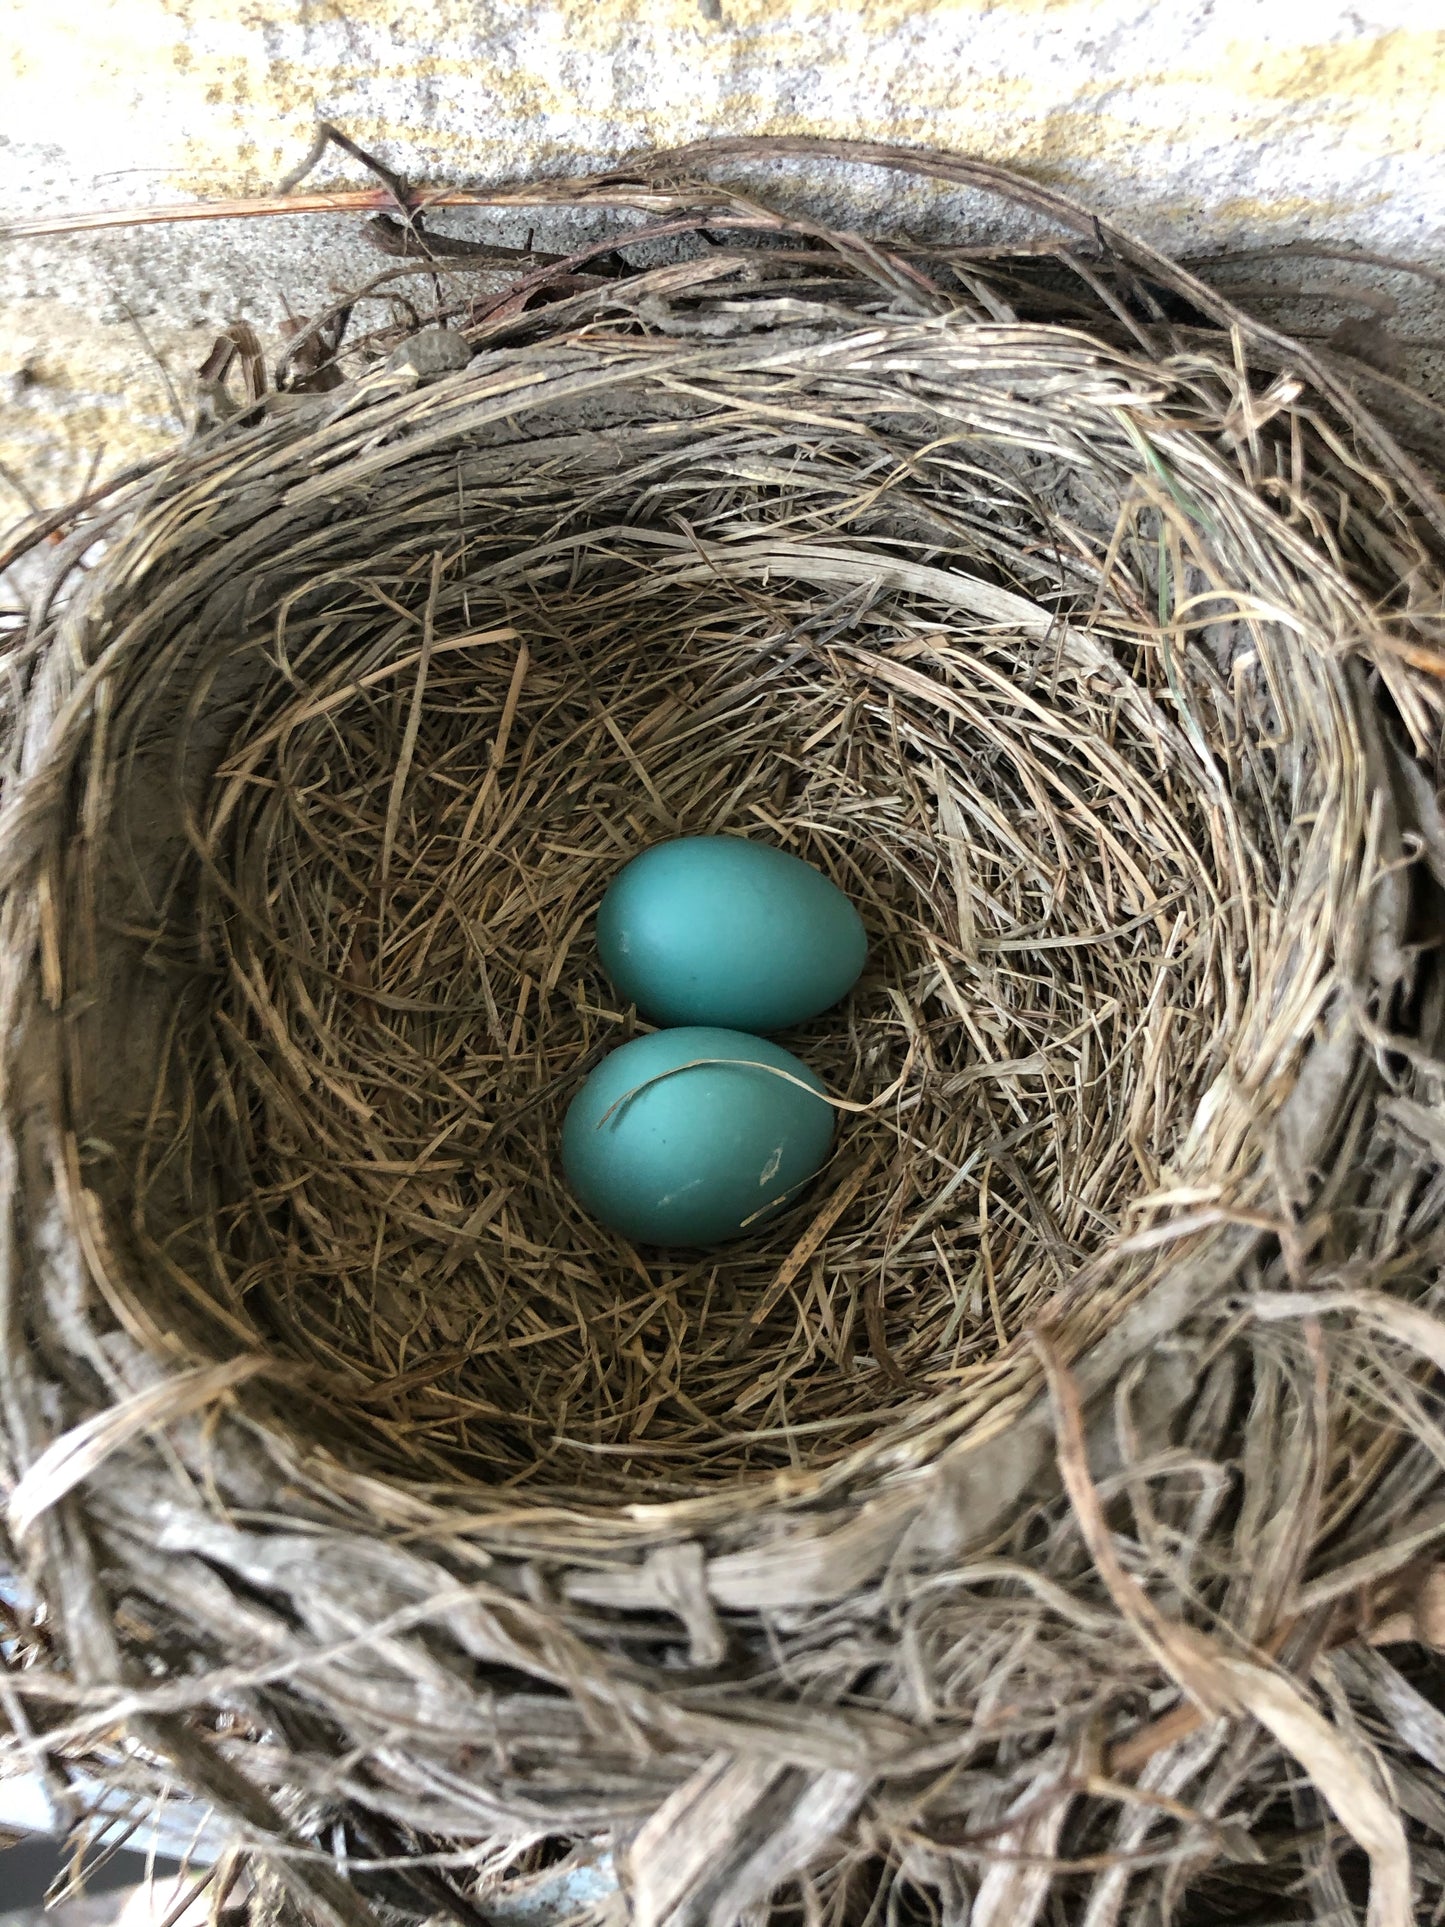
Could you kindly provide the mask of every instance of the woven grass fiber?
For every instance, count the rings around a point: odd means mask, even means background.
[[[244,396],[214,361],[196,437],[55,529],[51,573],[10,635],[0,870],[0,1324],[8,1544],[24,1593],[3,1629],[10,1759],[43,1766],[84,1850],[87,1775],[142,1814],[173,1793],[211,1805],[233,1845],[196,1876],[217,1918],[341,1927],[559,1916],[673,1927],[1424,1921],[1445,1897],[1445,1760],[1442,1205],[1441,503],[1417,452],[1429,408],[1397,379],[1292,339],[1056,194],[979,163],[856,145],[827,154],[1003,197],[1036,223],[1029,245],[868,242],[774,208],[735,180],[800,143],[717,143],[589,182],[533,183],[470,198],[606,217],[593,245],[516,268],[422,250],[291,342],[277,392],[241,329]],[[814,1188],[753,1237],[706,1254],[634,1250],[582,1215],[558,1175],[560,1117],[584,1073],[639,1028],[598,969],[592,913],[621,862],[661,837],[722,831],[780,844],[836,877],[868,922],[871,965],[845,1006],[784,1039],[820,1071],[839,1107],[834,1157]]]

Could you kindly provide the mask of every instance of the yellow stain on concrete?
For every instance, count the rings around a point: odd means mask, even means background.
[[[1256,97],[1307,105],[1345,99],[1361,107],[1380,105],[1404,113],[1434,105],[1445,86],[1445,32],[1398,29],[1376,35],[1323,44],[1260,48],[1244,41],[1228,43],[1216,84]]]
[[[1318,197],[1296,194],[1268,198],[1245,195],[1229,196],[1211,204],[1211,215],[1223,230],[1297,225],[1303,220],[1344,219],[1384,203],[1387,197],[1377,192],[1354,196],[1347,201],[1339,197]]]
[[[1298,104],[1339,137],[1377,154],[1445,152],[1445,34],[1406,29],[1326,43],[1228,40],[1204,64],[1161,69],[1141,50],[1139,67],[1089,76],[1083,54],[1065,105],[1050,96],[1059,76],[1039,78],[1039,48],[1082,37],[1104,0],[863,0],[842,10],[831,0],[722,0],[724,20],[707,21],[695,0],[561,0],[519,8],[472,0],[281,0],[263,11],[250,0],[119,0],[106,10],[27,3],[24,32],[11,36],[0,61],[11,126],[63,108],[66,122],[113,130],[118,168],[153,150],[169,190],[261,191],[305,148],[317,104],[335,101],[352,131],[404,153],[414,143],[493,173],[525,165],[543,137],[559,153],[585,147],[591,126],[666,145],[709,132],[854,134],[959,147],[986,157],[1111,166],[1123,175],[1146,174],[1150,139],[1250,140]],[[1010,63],[990,68],[927,57],[948,35],[1016,20]],[[867,107],[868,53],[893,79],[883,109]],[[611,64],[624,42],[647,51],[627,68]],[[1126,111],[1092,111],[1090,96],[1124,101]],[[792,111],[790,75],[809,104]]]
[[[172,446],[184,425],[173,404],[165,379],[183,396],[189,371],[198,366],[211,342],[209,330],[154,329],[147,346],[129,326],[98,326],[71,306],[55,298],[0,302],[0,395],[11,395],[0,407],[0,493],[0,528],[19,518],[26,505],[18,480],[49,505],[76,493],[92,474],[106,474]]]
[[[1258,123],[1262,113],[1274,115],[1291,108],[1306,109],[1311,122],[1345,132],[1355,144],[1383,153],[1445,153],[1445,31],[1396,30],[1346,41],[1281,47],[1234,40],[1223,45],[1217,65],[1139,73],[1134,82],[1140,91],[1167,87],[1187,90],[1199,106],[1216,99],[1229,105],[1237,130]],[[1238,112],[1245,102],[1252,111]]]

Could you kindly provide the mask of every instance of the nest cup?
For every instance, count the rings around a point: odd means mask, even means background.
[[[14,1739],[140,1803],[167,1787],[206,1801],[233,1831],[211,1885],[264,1919],[364,1923],[628,1907],[640,1922],[893,1918],[983,1923],[1229,1917],[1292,1881],[1410,1919],[1411,1839],[1439,1840],[1401,1698],[1435,1690],[1369,1642],[1381,1617],[1415,1632],[1435,1429],[1438,1086],[1438,503],[1408,446],[1322,361],[1119,235],[1100,258],[859,244],[658,165],[646,189],[612,179],[515,195],[646,209],[727,243],[604,280],[579,256],[504,297],[440,311],[473,358],[436,379],[405,352],[322,393],[275,396],[181,450],[81,523],[17,645],[3,822],[5,1424],[11,1545],[32,1591],[11,1640]],[[861,909],[872,957],[845,1006],[781,1038],[823,1076],[840,1112],[833,1160],[809,1192],[743,1242],[706,1253],[635,1250],[581,1213],[560,1175],[560,1120],[586,1071],[638,1029],[597,965],[591,919],[618,866],[662,837],[755,836],[816,863]],[[1012,194],[1056,226],[1081,224],[1064,200],[940,160],[934,174]]]

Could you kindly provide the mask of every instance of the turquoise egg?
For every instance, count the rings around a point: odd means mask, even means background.
[[[862,921],[847,897],[813,865],[772,846],[735,836],[681,838],[654,846],[628,863],[611,884],[598,911],[597,938],[601,960],[616,989],[652,1021],[666,1025],[705,1024],[758,1032],[776,1031],[817,1015],[844,997],[862,972],[868,949]]]
[[[832,1139],[833,1117],[820,1080],[799,1058],[765,1039],[722,1028],[684,1026],[637,1038],[609,1054],[588,1077],[568,1110],[562,1137],[563,1168],[575,1195],[590,1213],[636,1243],[703,1247],[738,1237],[781,1208],[823,1165]]]

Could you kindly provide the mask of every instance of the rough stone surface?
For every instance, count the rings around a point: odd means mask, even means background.
[[[582,171],[638,148],[717,133],[808,132],[938,144],[1013,163],[1082,194],[1149,237],[1180,248],[1327,236],[1445,263],[1438,176],[1445,136],[1445,0],[1323,0],[1309,7],[1237,0],[850,0],[421,0],[113,0],[108,8],[16,0],[0,57],[0,203],[12,216],[269,190],[306,150],[321,113],[414,177],[474,184],[531,170]],[[20,507],[19,493],[60,500],[92,469],[135,459],[175,434],[194,370],[216,328],[244,315],[265,329],[377,270],[355,222],[327,217],[222,222],[0,244],[0,524]],[[794,169],[792,189],[823,214],[845,211],[918,232],[997,222],[993,211],[889,175]],[[456,215],[452,230],[522,240],[523,220]]]
[[[430,327],[422,330],[407,341],[390,356],[387,365],[392,368],[411,367],[421,378],[429,378],[466,367],[470,358],[470,349],[463,335],[449,328]]]

